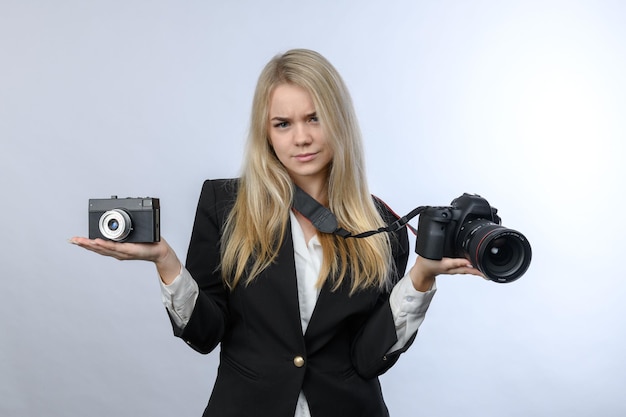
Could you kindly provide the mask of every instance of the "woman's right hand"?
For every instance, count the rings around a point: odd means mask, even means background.
[[[102,239],[90,239],[83,237],[73,237],[68,241],[71,243],[103,256],[108,256],[120,260],[140,260],[149,261],[155,263],[159,274],[162,280],[166,285],[171,283],[179,274],[181,269],[181,264],[173,250],[163,238],[159,242],[153,243],[126,243],[110,241]]]

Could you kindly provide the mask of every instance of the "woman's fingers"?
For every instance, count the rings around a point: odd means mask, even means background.
[[[478,269],[474,268],[468,260],[463,258],[444,258],[440,260],[430,260],[419,256],[416,262],[416,266],[422,270],[424,275],[428,276],[429,275],[434,276],[444,274],[452,275],[457,274],[469,274],[483,277],[483,274]]]
[[[141,260],[154,261],[158,258],[159,250],[156,244],[150,243],[125,243],[109,241],[101,239],[89,239],[81,237],[72,237],[69,241],[74,244],[83,248],[104,256],[112,257],[119,260]]]

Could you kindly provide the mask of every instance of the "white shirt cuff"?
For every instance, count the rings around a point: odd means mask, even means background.
[[[161,287],[162,301],[173,320],[175,324],[181,328],[184,328],[188,322],[193,311],[199,292],[198,285],[186,268],[181,267],[181,271],[171,284],[165,285],[160,278]]]
[[[408,273],[394,286],[390,296],[390,304],[398,339],[397,341],[387,353],[393,352],[405,346],[411,338],[418,330],[424,319],[428,309],[436,291],[436,284],[434,283],[432,288],[424,293],[415,289]]]

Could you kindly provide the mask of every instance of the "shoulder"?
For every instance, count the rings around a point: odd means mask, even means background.
[[[233,207],[239,186],[239,178],[232,178],[230,179],[209,179],[204,181],[200,195],[198,206],[199,210],[209,213],[211,217],[216,216],[222,222]]]
[[[219,201],[226,202],[235,200],[239,186],[239,178],[232,178],[230,179],[209,179],[204,181],[201,193],[200,201],[219,202]]]
[[[218,196],[222,196],[226,197],[236,195],[237,191],[239,187],[239,178],[230,178],[228,179],[208,179],[204,181],[202,191],[205,192],[210,192]]]
[[[393,257],[395,259],[397,271],[403,272],[406,268],[407,260],[408,262],[409,245],[407,227],[403,227],[399,230],[390,232],[390,242],[392,246]],[[400,219],[400,216],[394,212],[388,204],[387,204],[381,199],[375,196],[372,196],[375,205],[384,222],[388,225],[390,225]]]
[[[384,222],[388,225],[394,222],[401,217],[393,211],[390,206],[377,196],[372,195],[373,201],[378,212],[382,218]]]

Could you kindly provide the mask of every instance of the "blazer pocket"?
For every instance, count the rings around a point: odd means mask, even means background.
[[[223,363],[238,373],[242,376],[254,380],[259,380],[259,374],[247,367],[243,365],[228,355],[223,353],[222,358]]]

